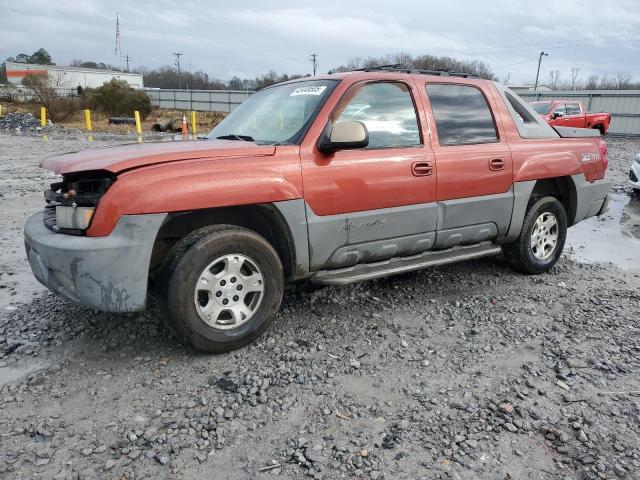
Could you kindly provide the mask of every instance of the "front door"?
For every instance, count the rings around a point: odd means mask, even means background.
[[[578,128],[585,128],[585,115],[581,110],[579,102],[567,102],[565,105],[565,112],[564,116],[558,119],[559,121],[556,125],[562,126]]]
[[[433,148],[438,166],[437,187],[439,208],[436,247],[445,248],[493,239],[507,231],[510,221],[513,204],[512,178],[512,156],[505,139],[501,137],[497,121],[492,113],[490,92],[483,90],[483,84],[427,83],[426,88],[431,122],[435,123],[436,131],[432,136]]]
[[[311,139],[312,144],[301,149],[303,181],[309,233],[311,269],[344,267],[359,263],[375,261],[400,255],[417,254],[432,247],[435,236],[437,209],[436,202],[436,168],[432,151],[423,139],[412,92],[413,84],[397,81],[357,82],[347,90],[328,119],[318,121],[334,123],[349,120],[361,121],[368,128],[369,142],[368,148],[338,151],[332,154],[324,154],[315,148],[316,138]]]

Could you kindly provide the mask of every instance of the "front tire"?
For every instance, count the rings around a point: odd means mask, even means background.
[[[275,317],[282,299],[284,284],[282,264],[275,250],[263,237],[248,229],[226,225],[218,225],[204,228],[190,234],[179,242],[172,250],[158,274],[158,300],[166,322],[179,340],[201,351],[212,353],[222,353],[245,346],[266,330]]]
[[[539,199],[530,205],[524,220],[520,236],[512,243],[503,245],[503,254],[513,268],[517,271],[529,274],[537,274],[549,271],[558,260],[561,254],[566,240],[567,230],[567,217],[564,207],[555,197],[547,196]]]

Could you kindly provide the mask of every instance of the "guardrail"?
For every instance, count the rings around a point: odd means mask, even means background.
[[[564,91],[537,91],[515,91],[527,101],[548,100],[581,100],[588,112],[611,112],[611,124],[609,133],[613,135],[640,135],[640,90],[586,90]]]

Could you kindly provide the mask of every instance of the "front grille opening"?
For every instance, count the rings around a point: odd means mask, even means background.
[[[85,172],[77,172],[65,174],[62,181],[51,184],[49,191],[45,192],[45,197],[48,202],[57,202],[63,205],[71,205],[93,207],[97,206],[100,199],[115,181],[116,177],[112,173],[104,171],[87,171]],[[73,196],[68,194],[73,191]]]

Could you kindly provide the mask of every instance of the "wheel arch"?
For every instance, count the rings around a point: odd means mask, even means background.
[[[289,279],[296,276],[296,245],[289,225],[280,210],[272,203],[241,206],[213,208],[170,213],[159,230],[155,240],[150,263],[150,272],[152,273],[163,264],[174,245],[181,239],[195,231],[208,226],[217,224],[232,225],[249,229],[264,237],[275,249],[282,263],[285,277]]]
[[[565,209],[567,216],[567,221],[569,226],[574,224],[577,210],[577,192],[575,184],[571,176],[562,176],[551,178],[537,180],[533,189],[529,200],[529,204],[544,196],[550,195],[556,197],[562,204]]]
[[[574,179],[570,176],[561,176],[543,179],[523,181],[514,183],[514,202],[511,221],[508,231],[505,237],[499,240],[502,243],[508,243],[517,239],[520,234],[526,214],[530,205],[538,199],[548,195],[556,197],[562,204],[566,211],[568,227],[575,223],[577,208],[577,191]]]

